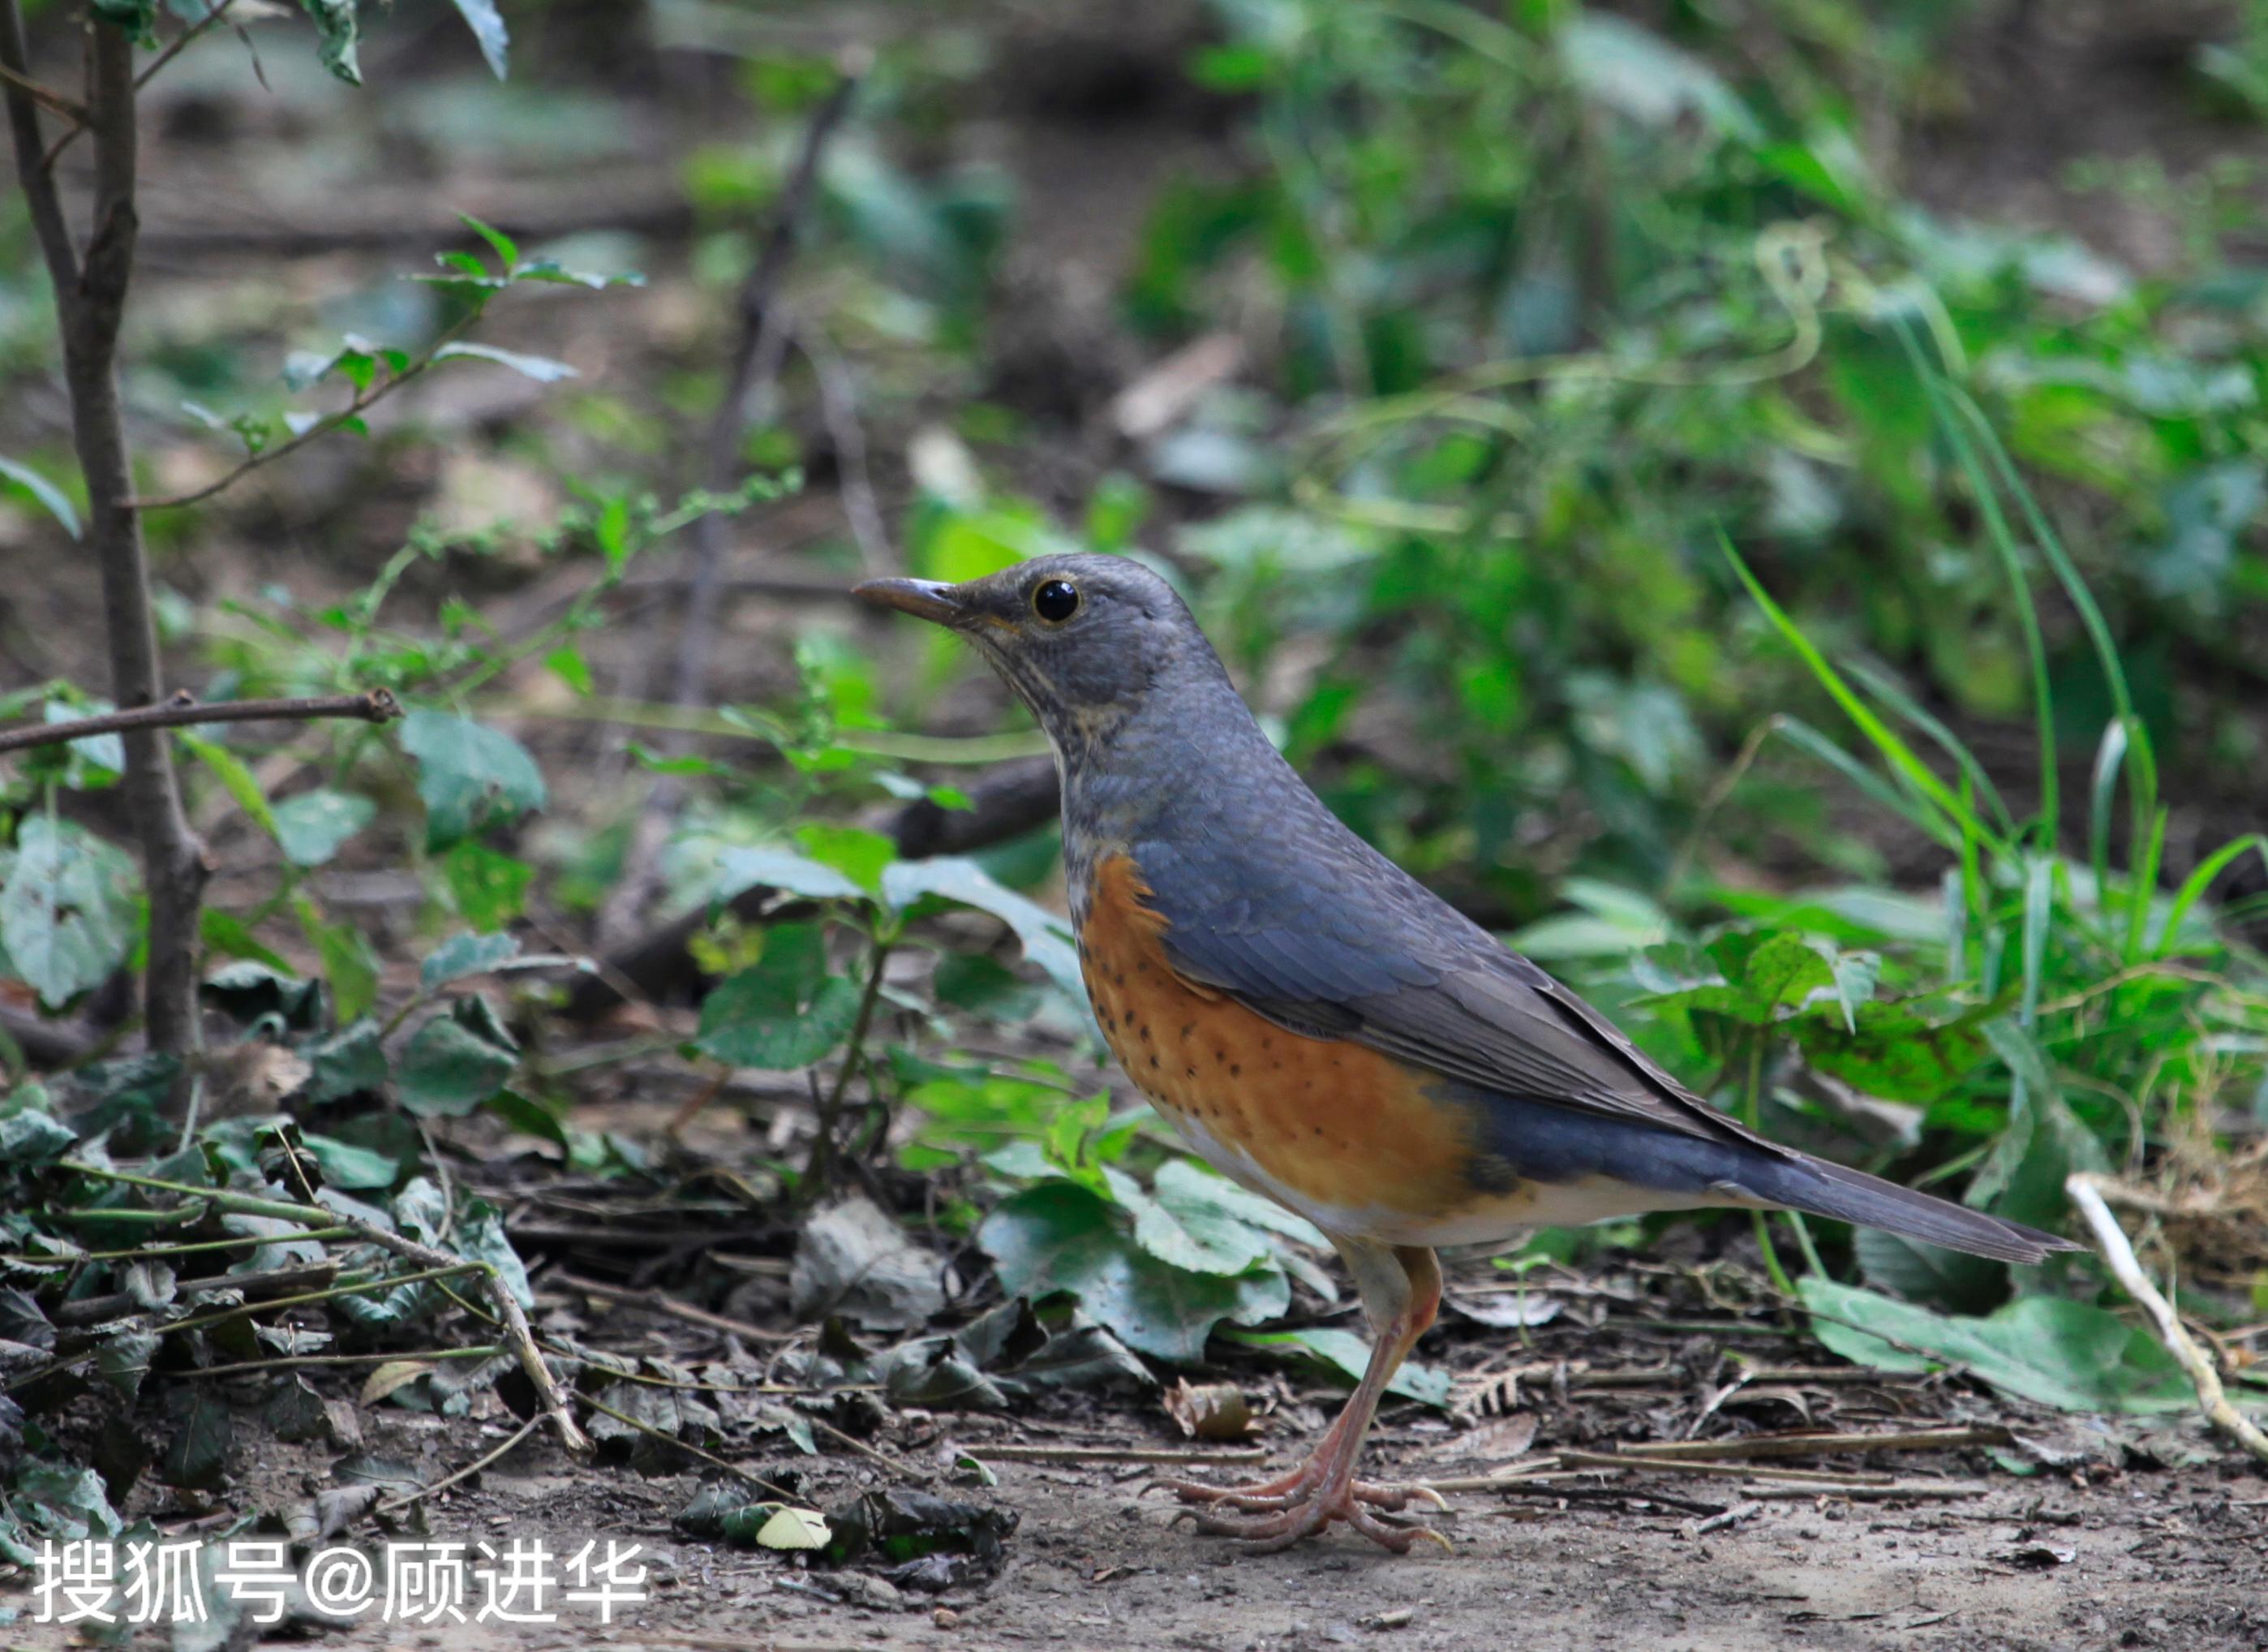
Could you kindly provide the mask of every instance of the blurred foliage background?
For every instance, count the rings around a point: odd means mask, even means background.
[[[2234,1327],[2267,1305],[2268,984],[2259,949],[2268,903],[2268,545],[2264,545],[2268,11],[2250,3],[2037,6],[2028,0],[1359,0],[827,5],[555,0],[510,6],[511,77],[496,78],[451,7],[415,0],[364,22],[358,90],[319,61],[306,16],[243,1],[146,92],[143,260],[123,355],[145,493],[193,495],[497,299],[483,350],[212,501],[148,518],[173,677],[206,698],[390,686],[416,708],[405,731],[230,732],[189,749],[193,812],[217,861],[205,933],[213,1009],[298,1064],[216,1072],[214,1114],[289,1118],[366,1191],[409,1184],[440,1120],[468,1162],[524,1152],[593,1176],[667,1179],[644,1105],[725,1095],[760,1126],[725,1143],[759,1221],[844,1165],[990,1253],[1010,1291],[1070,1282],[1033,1260],[1042,1230],[1124,1222],[1128,1254],[1212,1280],[1210,1311],[1128,1335],[1145,1353],[1194,1359],[1215,1319],[1267,1320],[1314,1277],[1248,1207],[1219,1212],[1177,1170],[1140,1185],[1166,1147],[1100,1051],[1054,950],[1055,843],[1043,806],[949,863],[908,846],[906,809],[952,822],[1039,751],[1028,723],[968,654],[842,600],[867,572],[962,579],[1065,546],[1143,556],[1176,579],[1289,756],[1363,835],[1613,1011],[1685,1079],[1795,1140],[2052,1225],[2073,1168],[2209,1194],[2164,1235]],[[18,905],[66,868],[76,904],[7,926],[16,1111],[95,1108],[122,1148],[165,1139],[116,978],[139,922],[105,753],[91,742],[6,778]],[[0,201],[1,680],[25,716],[99,698],[99,593],[41,493],[75,486],[44,283],[18,196]],[[677,917],[696,968],[596,1011],[539,988],[493,1002],[453,985],[526,953],[614,955]],[[2008,1295],[2006,1270],[1796,1232],[1814,1280],[1978,1314]],[[740,298],[846,63],[859,84],[827,141],[760,339],[746,339]],[[1204,1209],[1251,1241],[1218,1253],[1154,1243],[1159,1208]],[[737,347],[762,345],[750,417],[708,465]],[[258,1133],[208,1148],[207,1174],[259,1173]],[[70,62],[61,8],[31,9],[48,61]],[[688,624],[713,635],[684,694]],[[2089,1303],[2085,1274],[2037,1282]]]

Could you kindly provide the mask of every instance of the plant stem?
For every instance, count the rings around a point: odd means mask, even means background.
[[[1776,1290],[1785,1298],[1793,1300],[1796,1294],[1790,1279],[1778,1257],[1770,1227],[1770,1213],[1760,1209],[1751,1212],[1754,1230],[1769,1278]],[[1760,1129],[1760,1088],[1765,1040],[1761,1032],[1752,1034],[1749,1042],[1749,1063],[1743,1091],[1742,1120],[1752,1131]]]
[[[844,1056],[829,1092],[820,1106],[817,1132],[803,1184],[798,1191],[799,1196],[809,1201],[825,1193],[831,1180],[841,1108],[853,1075],[864,1059],[864,1044],[883,982],[884,972],[892,943],[877,933],[873,941],[873,955],[864,991],[848,1038]]]
[[[0,753],[38,748],[104,734],[213,723],[314,720],[335,718],[382,723],[401,716],[402,707],[390,691],[382,688],[358,694],[217,703],[198,703],[183,690],[161,704],[61,722],[26,726],[0,733]]]
[[[91,234],[82,258],[75,247],[53,175],[44,166],[37,103],[13,77],[4,84],[17,166],[54,289],[76,451],[88,494],[87,546],[101,573],[114,701],[125,712],[152,705],[160,698],[160,667],[146,558],[132,502],[132,467],[123,426],[115,357],[136,251],[137,138],[133,45],[123,30],[97,19],[88,26],[86,119],[95,148]],[[199,1043],[196,970],[199,905],[208,867],[181,806],[168,746],[147,730],[127,731],[125,798],[141,849],[150,907],[144,1025],[151,1051],[188,1057]],[[26,70],[25,38],[18,0],[0,0],[0,65],[20,77]]]

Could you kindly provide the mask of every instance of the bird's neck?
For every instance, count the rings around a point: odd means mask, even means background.
[[[1049,731],[1062,784],[1064,840],[1067,887],[1075,916],[1083,916],[1095,867],[1116,853],[1131,852],[1139,843],[1160,836],[1169,822],[1225,811],[1235,815],[1238,791],[1282,768],[1283,761],[1225,675],[1218,682],[1188,685],[1170,694],[1152,694],[1132,706]]]

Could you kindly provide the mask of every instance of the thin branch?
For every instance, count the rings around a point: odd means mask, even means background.
[[[285,458],[355,419],[427,372],[442,357],[440,353],[468,330],[482,312],[475,307],[443,332],[425,353],[364,389],[357,390],[347,406],[317,421],[305,431],[273,446],[252,454],[218,478],[190,491],[152,498],[129,498],[122,503],[126,510],[143,513],[178,508],[202,502],[226,490],[250,472]]]
[[[0,732],[0,753],[53,745],[114,733],[201,724],[275,721],[302,721],[339,718],[382,724],[402,716],[402,707],[391,691],[382,688],[360,693],[336,696],[199,704],[182,690],[163,704]]]
[[[0,81],[28,96],[43,108],[63,119],[84,124],[86,112],[82,106],[48,87],[29,76],[4,64],[0,64]]]
[[[168,66],[184,48],[219,22],[236,0],[221,0],[202,18],[191,25],[159,52],[158,55],[135,77],[134,85],[137,92],[146,87],[153,77]],[[69,116],[76,122],[47,148],[39,163],[42,172],[50,171],[64,151],[88,126],[90,121],[85,110],[77,110]]]
[[[770,385],[778,372],[788,334],[777,297],[814,195],[824,151],[847,114],[869,63],[865,53],[851,50],[840,58],[838,83],[811,115],[795,164],[777,202],[763,242],[737,299],[740,328],[723,394],[711,422],[704,451],[703,482],[708,489],[722,494],[739,484],[748,410],[759,387]],[[684,607],[673,697],[680,707],[700,703],[720,608],[719,578],[725,549],[725,518],[711,511],[691,524],[692,572]],[[620,874],[598,917],[596,933],[600,951],[621,945],[641,917],[655,886],[656,864],[681,790],[671,777],[662,775],[648,791],[625,846]]]
[[[77,251],[53,177],[44,169],[39,101],[24,89],[30,82],[27,49],[18,0],[0,0],[0,67],[9,71],[4,84],[18,174],[26,196],[34,232],[46,262],[59,309],[67,316],[77,288],[78,269]]]
[[[2268,1435],[2228,1402],[2214,1364],[2187,1334],[2170,1303],[2143,1271],[2127,1237],[2104,1200],[2100,1177],[2082,1171],[2066,1177],[2066,1194],[2086,1221],[2101,1255],[2118,1281],[2148,1314],[2161,1342],[2191,1379],[2204,1416],[2256,1457],[2268,1463]]]

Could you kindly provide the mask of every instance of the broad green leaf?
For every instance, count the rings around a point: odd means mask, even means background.
[[[306,868],[328,864],[347,841],[367,826],[376,815],[376,804],[368,797],[324,787],[297,794],[273,806],[273,829],[286,858],[294,865]]]
[[[320,1169],[326,1184],[352,1191],[389,1189],[400,1177],[402,1167],[398,1161],[368,1148],[320,1134],[302,1132],[298,1143]]]
[[[302,1046],[299,1052],[310,1062],[313,1071],[306,1095],[313,1103],[321,1103],[360,1094],[374,1094],[382,1089],[389,1073],[379,1028],[373,1021],[358,1020],[327,1037]]]
[[[817,822],[797,830],[797,839],[813,859],[843,874],[866,893],[880,894],[883,872],[897,858],[895,841],[882,834],[858,828]]]
[[[522,914],[534,869],[526,862],[469,838],[452,845],[443,861],[443,874],[458,915],[479,931],[496,931]]]
[[[447,1014],[434,1017],[419,1029],[402,1054],[395,1081],[405,1110],[422,1117],[465,1117],[497,1091],[518,1063],[518,1048],[483,999],[475,996],[455,999]]]
[[[70,1149],[77,1139],[73,1132],[45,1111],[27,1110],[0,1119],[0,1164],[40,1164],[56,1158]]]
[[[1955,1313],[1975,1314],[1987,1311],[2007,1295],[2007,1265],[1863,1226],[1852,1229],[1853,1245],[1865,1281],[1910,1301]]]
[[[0,478],[23,488],[53,515],[74,540],[81,537],[82,529],[77,510],[67,495],[36,471],[18,462],[0,456]],[[141,7],[130,0],[126,9],[138,12]]]
[[[836,1050],[850,1030],[862,994],[856,983],[828,973],[821,930],[816,925],[776,925],[765,932],[762,954],[755,964],[722,981],[703,999],[696,1048],[727,1065],[786,1071],[807,1066]]]
[[[335,77],[351,85],[362,85],[357,55],[357,0],[301,0],[302,5],[315,24],[319,37],[319,58]]]
[[[1189,1272],[1160,1261],[1145,1251],[1120,1228],[1111,1203],[1074,1183],[1056,1180],[1017,1193],[997,1207],[979,1228],[978,1242],[993,1259],[1005,1291],[1038,1299],[1062,1290],[1076,1294],[1089,1315],[1131,1347],[1156,1357],[1188,1363],[1198,1361],[1212,1328],[1224,1319],[1248,1324],[1275,1316],[1289,1304],[1289,1284],[1282,1272],[1270,1266],[1233,1277]]]
[[[893,906],[905,908],[924,896],[934,896],[979,909],[1001,919],[1017,934],[1027,955],[1077,1001],[1083,1001],[1084,985],[1067,919],[1051,912],[998,883],[972,860],[949,857],[892,862],[882,871],[882,893]]]
[[[786,849],[762,847],[725,848],[718,856],[711,899],[722,903],[751,888],[773,888],[812,899],[863,898],[868,892],[833,867]]]
[[[401,726],[401,744],[419,764],[418,790],[428,811],[428,846],[439,850],[456,843],[491,820],[504,821],[546,806],[546,791],[541,773],[524,748],[510,736],[466,718],[427,709],[411,711]]]
[[[6,881],[0,884],[0,945],[14,970],[49,1008],[58,1008],[105,979],[125,961],[137,923],[133,862],[124,852],[71,822],[36,813],[23,820],[15,850],[0,856]]]
[[[2146,1332],[2091,1304],[2043,1295],[2023,1296],[1984,1318],[1955,1317],[1811,1274],[1799,1281],[1799,1294],[1814,1315],[1813,1332],[1831,1351],[1860,1365],[1893,1371],[1924,1372],[1938,1362],[1962,1366],[2004,1393],[2073,1412],[2183,1412],[2195,1406],[2196,1397],[2177,1364]]]
[[[435,353],[435,359],[472,358],[504,365],[540,383],[552,383],[578,376],[578,369],[555,359],[514,352],[472,342],[460,341],[444,346]]]
[[[190,1383],[167,1390],[166,1412],[172,1432],[156,1473],[167,1485],[199,1489],[212,1489],[222,1482],[233,1432],[232,1412],[213,1383]]]
[[[1565,72],[1584,94],[1643,125],[1663,129],[1687,114],[1697,114],[1719,135],[1753,144],[1763,135],[1755,116],[1711,67],[1637,23],[1602,11],[1584,11],[1572,14],[1558,31],[1557,44]]]
[[[508,934],[463,933],[451,938],[428,955],[420,969],[421,991],[430,993],[454,981],[489,972],[519,956],[520,948],[519,940]]]
[[[1205,1203],[1192,1201],[1170,1206],[1163,1198],[1152,1198],[1130,1176],[1109,1168],[1101,1172],[1116,1203],[1134,1217],[1134,1243],[1160,1261],[1196,1272],[1233,1276],[1272,1257],[1274,1248],[1267,1234]]]
[[[1278,1332],[1230,1331],[1232,1339],[1253,1346],[1295,1348],[1318,1359],[1352,1382],[1360,1382],[1370,1357],[1371,1345],[1356,1332],[1337,1328],[1314,1327]],[[1449,1405],[1453,1382],[1447,1370],[1405,1361],[1388,1384],[1387,1392],[1446,1410]]]

